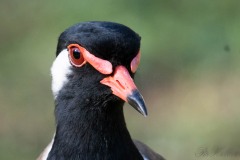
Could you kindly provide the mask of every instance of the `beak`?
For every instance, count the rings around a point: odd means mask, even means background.
[[[112,76],[107,77],[99,82],[110,87],[112,91],[112,93],[120,98],[126,102],[127,102],[140,113],[145,116],[147,116],[147,111],[144,100],[142,96],[138,90],[136,86],[127,69],[123,66],[117,66],[115,70],[114,75]]]

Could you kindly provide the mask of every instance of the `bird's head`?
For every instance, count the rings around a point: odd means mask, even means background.
[[[120,24],[109,22],[83,22],[85,23],[80,23],[69,28],[60,35],[57,48],[57,57],[51,69],[52,75],[52,88],[55,99],[67,99],[73,101],[72,103],[84,102],[93,104],[94,103],[104,107],[104,104],[113,102],[120,103],[127,102],[143,115],[146,116],[147,112],[145,104],[142,96],[139,92],[133,80],[134,75],[140,62],[140,37],[133,31],[129,28]]]

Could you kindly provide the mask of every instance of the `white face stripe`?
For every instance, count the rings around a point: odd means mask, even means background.
[[[71,72],[71,69],[72,65],[70,64],[68,56],[68,52],[67,49],[65,49],[61,51],[53,63],[52,68],[51,66],[52,83],[52,89],[54,97],[56,98],[59,92],[67,81],[67,74],[68,76]]]

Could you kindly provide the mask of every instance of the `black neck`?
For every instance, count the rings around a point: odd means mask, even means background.
[[[123,102],[113,103],[109,103],[104,106],[97,107],[92,105],[92,107],[88,105],[79,107],[73,106],[71,105],[67,107],[66,104],[58,104],[56,108],[56,115],[57,127],[54,142],[52,149],[49,154],[48,159],[58,159],[56,160],[65,159],[72,159],[76,160],[80,159],[89,160],[124,160],[138,160],[143,159],[139,152],[135,146],[126,127],[123,112]]]

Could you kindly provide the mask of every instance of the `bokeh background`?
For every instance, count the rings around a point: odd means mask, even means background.
[[[28,160],[35,159],[52,138],[55,123],[53,112],[54,108],[53,97],[50,89],[51,85],[50,67],[55,57],[55,52],[58,36],[65,29],[73,24],[83,21],[100,20],[119,22],[130,27],[142,36],[141,50],[142,54],[141,64],[136,77],[137,84],[143,95],[148,107],[149,115],[146,119],[126,104],[125,111],[127,124],[132,136],[146,143],[169,160],[195,160],[199,159],[222,160],[234,160],[240,159],[240,73],[240,0],[201,0],[197,1],[187,0],[123,0],[119,1],[107,0],[100,1],[88,0],[74,0],[70,1],[58,0],[47,1],[25,0],[0,0],[0,160]]]

